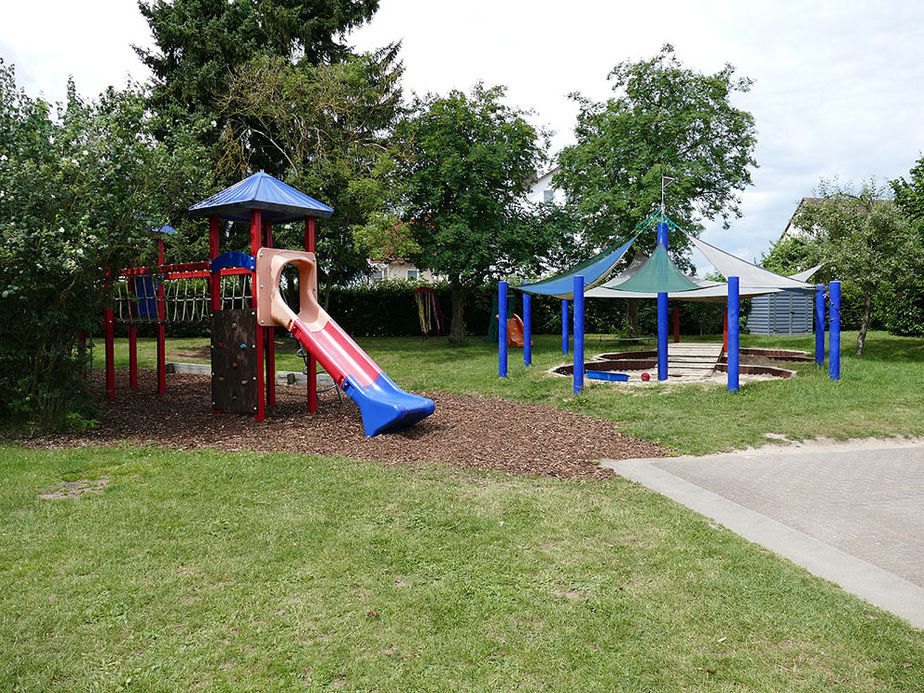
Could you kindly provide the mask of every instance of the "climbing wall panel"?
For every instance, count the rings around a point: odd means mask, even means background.
[[[256,341],[257,327],[255,311],[248,309],[211,311],[211,365],[212,375],[211,388],[213,409],[235,413],[254,414],[257,406],[257,379],[259,364],[256,352]]]

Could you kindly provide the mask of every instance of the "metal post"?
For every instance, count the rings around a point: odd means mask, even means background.
[[[668,377],[668,334],[669,330],[668,323],[669,318],[668,303],[668,294],[665,292],[659,292],[657,296],[657,320],[658,324],[657,343],[658,373],[658,381],[666,381]]]
[[[740,337],[739,304],[739,276],[728,276],[728,354],[727,358],[728,392],[735,392],[739,391],[739,359]]]
[[[668,293],[659,291],[657,298],[657,318],[658,332],[657,336],[658,366],[658,381],[666,381],[668,377],[668,350],[669,314]],[[668,247],[669,226],[665,221],[660,221],[657,226],[657,243],[664,246],[665,251]],[[662,181],[662,198],[663,196],[663,179]],[[663,199],[662,201],[662,216],[663,214]]]
[[[523,350],[524,366],[531,366],[531,295],[524,292],[522,295],[522,317],[524,328],[524,345]]]
[[[255,334],[256,346],[256,391],[257,403],[254,414],[255,421],[263,421],[265,417],[264,371],[262,367],[264,360],[264,331],[258,327]],[[260,248],[262,240],[262,223],[261,210],[252,208],[251,213],[250,235],[251,239],[251,253],[255,258]],[[258,305],[258,287],[255,269],[251,274],[252,309],[256,313]]]
[[[824,362],[825,338],[825,289],[824,285],[817,285],[815,299],[815,361],[818,366],[823,366]]]
[[[567,299],[562,299],[561,303],[562,337],[562,354],[567,355],[569,351],[569,308]]]
[[[507,359],[508,355],[507,342],[508,335],[507,322],[507,291],[508,285],[506,281],[501,281],[498,285],[498,335],[499,357],[499,378],[507,377],[508,366]]]
[[[317,366],[315,357],[311,354],[308,354],[307,365],[307,409],[309,413],[316,413],[318,409],[317,392]],[[304,247],[307,252],[315,253],[315,218],[310,216],[305,218],[304,239]]]
[[[829,317],[830,321],[829,334],[829,373],[830,379],[836,381],[840,379],[840,350],[841,306],[841,281],[832,281],[829,286],[830,300],[830,306]]]
[[[574,394],[579,395],[583,389],[584,373],[584,278],[581,274],[574,277],[574,350],[573,373]]]
[[[679,308],[675,307],[673,310],[673,339],[674,343],[680,343],[680,313]]]

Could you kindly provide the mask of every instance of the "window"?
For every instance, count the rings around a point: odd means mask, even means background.
[[[543,193],[543,200],[546,204],[554,201],[554,190],[550,189],[546,189]]]
[[[418,279],[419,273],[419,269],[408,269],[406,275],[408,280],[414,280]]]
[[[382,280],[383,278],[383,272],[381,269],[377,269],[372,271],[372,279],[375,281]]]

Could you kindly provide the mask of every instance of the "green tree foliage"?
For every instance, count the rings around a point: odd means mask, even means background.
[[[150,229],[165,222],[173,210],[183,209],[212,183],[200,163],[203,157],[193,133],[177,124],[167,142],[155,142],[144,92],[135,86],[122,91],[110,89],[92,103],[80,99],[71,83],[67,102],[53,118],[49,104],[31,98],[16,86],[14,70],[0,63],[0,299],[0,416],[41,428],[78,420],[90,412],[84,372],[85,356],[76,348],[79,331],[99,334],[102,310],[111,292],[104,280],[104,267],[120,268],[151,248]]]
[[[862,354],[875,300],[877,296],[895,295],[898,286],[920,293],[924,274],[924,246],[919,232],[913,227],[908,218],[894,202],[885,198],[886,190],[872,182],[864,184],[858,193],[848,187],[822,180],[819,190],[819,198],[801,206],[794,220],[796,225],[807,232],[815,245],[819,260],[825,262],[827,272],[831,277],[852,282],[862,294],[864,307],[856,348],[857,357]]]
[[[903,212],[918,224],[920,233],[924,233],[924,156],[915,163],[910,172],[910,181],[903,177],[891,182],[891,187],[894,194],[895,202]]]
[[[331,285],[348,283],[368,272],[368,249],[353,240],[353,228],[367,223],[372,215],[383,209],[392,165],[385,140],[399,112],[402,68],[397,61],[397,46],[390,46],[375,53],[352,57],[331,65],[292,65],[282,59],[265,57],[255,59],[236,72],[220,105],[227,124],[223,132],[221,171],[237,178],[253,172],[260,151],[270,151],[281,163],[277,176],[334,208],[334,216],[318,223],[318,252],[328,297]],[[277,245],[301,246],[301,228],[275,239]]]
[[[896,281],[896,291],[892,300],[884,303],[884,322],[888,330],[894,334],[919,336],[924,335],[924,290],[920,273],[915,277],[903,277]],[[892,181],[891,186],[895,196],[895,202],[915,227],[918,237],[919,247],[924,247],[924,156],[915,163],[910,172],[910,181],[903,178]]]
[[[768,253],[761,254],[760,266],[771,271],[787,276],[795,274],[823,262],[821,258],[821,247],[813,238],[806,236],[788,236],[776,243]]]
[[[344,32],[367,21],[378,8],[378,0],[139,0],[138,7],[148,23],[157,47],[153,50],[134,48],[153,74],[153,105],[159,113],[178,119],[190,114],[215,120],[217,113],[217,101],[227,90],[232,71],[258,55],[272,55],[294,62],[316,63],[338,60],[349,55],[348,46],[340,41]]]
[[[661,203],[661,176],[674,177],[665,199],[667,215],[685,229],[694,232],[702,228],[699,220],[739,216],[739,192],[752,183],[750,169],[757,165],[752,153],[756,142],[753,116],[731,104],[734,93],[750,91],[751,79],[736,76],[731,64],[709,76],[682,66],[669,43],[651,60],[618,63],[609,76],[617,95],[600,104],[578,94],[571,95],[580,107],[576,129],[576,143],[559,153],[560,172],[555,176],[555,185],[564,190],[575,212],[586,224],[585,240],[596,250],[627,234]],[[675,234],[671,241],[672,250],[679,259],[688,245],[684,239]],[[654,235],[641,241],[653,247]]]
[[[528,123],[523,112],[502,103],[504,88],[477,85],[469,95],[455,90],[444,96],[431,95],[415,101],[409,115],[397,124],[395,131],[397,157],[396,184],[400,184],[400,208],[405,230],[420,250],[413,259],[420,268],[430,269],[448,278],[452,293],[451,341],[458,342],[465,338],[464,309],[468,293],[491,277],[505,276],[536,260],[536,250],[549,244],[526,219],[524,193],[544,154],[537,130]]]

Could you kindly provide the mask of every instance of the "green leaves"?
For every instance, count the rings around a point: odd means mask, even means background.
[[[16,87],[13,69],[0,67],[0,239],[0,414],[18,402],[29,402],[31,409],[9,412],[27,416],[31,426],[58,425],[69,408],[86,412],[87,396],[82,378],[85,356],[76,346],[78,331],[97,329],[108,294],[104,269],[117,269],[153,251],[150,230],[164,222],[169,209],[188,206],[208,183],[209,175],[201,150],[177,127],[170,142],[155,142],[143,90],[133,86],[121,91],[109,89],[95,101],[84,101],[70,88],[67,103],[59,106],[57,119],[52,119],[50,106],[40,99],[32,99]]]
[[[675,177],[665,198],[668,215],[687,230],[701,229],[699,220],[740,216],[738,192],[751,184],[750,168],[757,166],[752,154],[756,140],[754,120],[750,114],[731,105],[731,94],[750,90],[751,80],[734,77],[734,68],[729,65],[711,76],[685,68],[667,43],[658,55],[647,61],[619,63],[609,75],[616,96],[600,104],[576,94],[571,96],[581,107],[575,132],[578,143],[563,150],[559,157],[561,169],[554,182],[567,192],[575,213],[587,221],[586,243],[598,249],[630,231],[661,202],[661,176]]]
[[[460,341],[464,335],[463,312],[465,294],[489,277],[503,275],[534,259],[541,239],[524,232],[529,217],[523,196],[544,155],[538,132],[526,121],[526,113],[503,104],[504,87],[478,85],[468,94],[455,90],[444,96],[431,95],[415,100],[409,115],[396,126],[394,144],[399,185],[398,208],[407,223],[407,232],[420,249],[413,259],[420,265],[448,277],[453,289],[453,319],[451,337]]]

